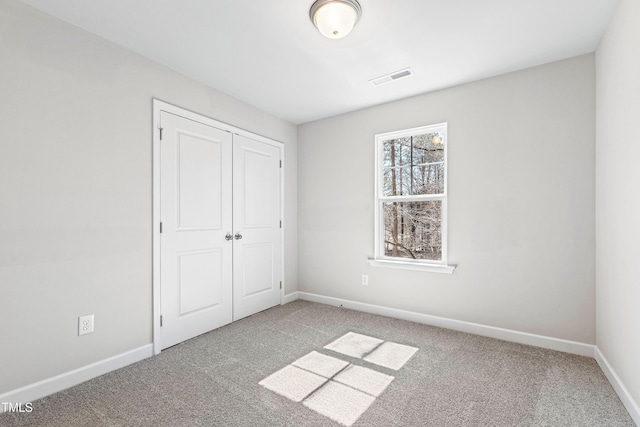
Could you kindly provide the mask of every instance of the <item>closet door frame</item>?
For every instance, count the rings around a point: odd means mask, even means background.
[[[192,120],[261,142],[279,148],[281,153],[281,160],[285,155],[285,148],[283,143],[227,124],[205,116],[184,109],[157,99],[153,99],[153,128],[152,171],[152,260],[152,321],[153,349],[155,356],[161,352],[161,338],[160,334],[161,322],[160,275],[160,164],[160,136],[161,130],[160,121],[161,111],[166,112]],[[286,223],[280,229],[281,246],[280,266],[283,283],[280,292],[280,305],[283,301],[285,285],[284,280],[284,252],[285,248],[284,239]],[[285,171],[284,162],[280,170],[280,190],[281,194],[280,203],[280,211],[283,216],[285,199],[284,188],[284,177]]]

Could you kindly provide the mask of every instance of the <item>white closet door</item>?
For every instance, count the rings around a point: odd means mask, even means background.
[[[237,320],[274,306],[280,304],[281,262],[281,215],[280,148],[234,134],[233,155],[233,184],[234,206],[233,213],[234,235],[234,258],[233,263],[234,279],[233,294],[234,304],[233,319]]]
[[[232,232],[232,133],[162,111],[161,116],[162,136],[160,152],[161,159],[160,186],[162,231],[160,235],[161,267],[160,277],[162,326],[161,331],[161,347],[166,348],[231,322],[232,318],[232,261],[233,241],[225,239],[225,235]]]

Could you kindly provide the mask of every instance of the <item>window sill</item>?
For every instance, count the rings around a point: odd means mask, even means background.
[[[453,273],[457,266],[455,265],[423,264],[413,262],[397,261],[373,259],[369,258],[368,261],[371,266],[387,268],[408,270],[428,272],[447,274],[453,274]]]

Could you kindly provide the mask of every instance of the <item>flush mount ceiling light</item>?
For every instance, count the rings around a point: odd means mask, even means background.
[[[311,7],[309,15],[311,20],[318,29],[322,35],[328,38],[337,39],[344,37],[350,33],[361,14],[361,8],[359,3],[355,0],[317,0]]]

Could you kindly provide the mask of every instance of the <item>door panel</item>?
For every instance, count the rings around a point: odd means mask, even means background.
[[[243,181],[240,197],[241,201],[244,205],[242,211],[244,215],[242,223],[243,228],[270,228],[272,225],[274,210],[269,208],[270,202],[278,188],[274,189],[273,174],[269,173],[274,166],[274,158],[272,153],[266,153],[253,150],[245,146],[243,150],[235,150],[240,153],[242,162],[241,170],[245,172],[242,177]]]
[[[274,271],[274,264],[273,255],[274,249],[271,241],[266,243],[246,244],[242,245],[242,257],[244,264],[252,267],[248,269],[243,267],[243,273],[236,285],[242,286],[242,297],[248,297],[253,296],[259,293],[272,291]]]
[[[187,134],[179,130],[177,137],[177,167],[178,191],[177,195],[178,203],[178,230],[195,229],[220,229],[222,218],[221,212],[222,178],[220,171],[211,165],[221,165],[223,161],[222,157],[224,141],[205,139],[200,136]]]
[[[164,227],[160,236],[161,265],[160,280],[162,325],[161,330],[161,347],[165,348],[226,324],[232,321],[232,242],[225,240],[225,233],[232,231],[232,135],[228,132],[162,111],[161,118],[163,137],[160,143],[161,171],[160,175],[161,221]]]
[[[221,290],[224,285],[221,280],[222,264],[222,252],[217,249],[205,251],[185,252],[178,254],[178,281],[179,317],[196,311],[218,306],[222,303],[221,298]]]
[[[281,215],[280,148],[256,141],[239,135],[234,135],[233,153],[234,233],[242,238],[234,239],[234,317],[234,321],[280,304],[281,260],[281,242],[280,221]]]

